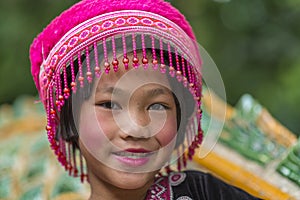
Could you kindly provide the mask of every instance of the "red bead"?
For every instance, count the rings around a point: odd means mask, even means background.
[[[71,82],[70,86],[71,84],[71,87],[75,87],[76,85],[76,83],[75,82]]]
[[[52,137],[50,142],[53,147],[56,146],[56,142],[54,138]],[[51,133],[52,133],[52,132],[51,131]],[[53,133],[53,135],[54,135],[54,134]]]
[[[59,97],[59,101],[60,99],[61,101],[65,98],[61,95],[59,95],[58,99]]]
[[[95,72],[100,72],[100,67],[96,66],[95,68]]]
[[[109,66],[111,65],[107,62],[104,63],[105,68],[111,67]]]
[[[56,114],[56,111],[53,109],[51,109],[50,112],[50,114]]]
[[[148,59],[147,58],[143,58],[142,61],[143,64],[148,64]]]
[[[179,159],[177,162],[177,167],[178,171],[181,171],[181,164]]]
[[[119,64],[118,60],[113,60],[112,63],[113,66],[117,66]]]
[[[135,57],[133,59],[133,63],[136,64],[139,62],[139,59]]]
[[[178,75],[181,75],[183,73],[180,71],[176,71],[177,76]]]
[[[84,80],[84,77],[80,76],[79,75],[78,79],[80,82]]]
[[[123,61],[124,64],[129,63],[129,60],[126,56],[125,58],[124,56]]]
[[[52,127],[50,126],[46,126],[46,130],[48,131],[52,130]]]
[[[155,59],[153,59],[152,62],[154,64],[158,64],[158,61]]]
[[[91,72],[87,72],[86,74],[88,77],[92,76],[92,73]]]
[[[83,184],[85,177],[85,175],[83,174],[81,174],[81,181]]]
[[[197,138],[198,138],[199,142],[201,142],[203,137],[203,131],[199,131]]]
[[[169,69],[170,71],[174,71],[174,67],[170,66]]]
[[[193,85],[195,84],[191,83],[189,85],[191,88],[195,86]]]
[[[77,177],[78,175],[78,170],[76,169],[74,169],[74,176]]]
[[[64,88],[64,93],[69,93],[71,91],[67,88]]]

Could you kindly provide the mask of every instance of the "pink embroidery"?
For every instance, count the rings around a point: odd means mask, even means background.
[[[120,12],[118,13],[109,13],[106,15],[101,17],[101,20],[97,17],[88,22],[86,22],[70,31],[59,41],[49,54],[44,66],[50,65],[51,69],[56,69],[61,68],[65,61],[69,59],[72,55],[73,49],[83,43],[87,42],[92,43],[99,40],[100,35],[109,29],[112,33],[120,28],[132,29],[134,26],[138,26],[141,31],[144,27],[147,32],[151,30],[162,37],[172,37],[177,46],[181,47],[183,52],[187,51],[191,52],[192,41],[189,38],[177,25],[162,17],[158,16],[152,14],[147,12],[143,13],[143,12],[136,13],[136,11],[124,11],[124,13]],[[53,81],[52,74],[48,74],[46,71],[46,74],[40,74],[40,78],[42,79],[46,76],[50,78],[49,82]],[[42,87],[47,87],[42,82]]]
[[[68,46],[71,48],[75,46],[79,40],[80,39],[76,36],[74,37],[69,41]]]
[[[151,187],[148,192],[146,200],[168,200],[173,199],[173,194],[171,186],[177,186],[183,182],[186,178],[186,174],[182,172],[171,172],[169,176],[167,177],[162,177],[158,178],[155,182]]]
[[[114,24],[114,22],[113,22],[109,20],[110,21],[107,21],[102,24],[102,28],[105,29],[111,28]]]
[[[170,185],[173,186],[177,186],[182,183],[185,179],[186,178],[186,174],[184,173],[176,172],[172,172],[169,177]]]
[[[145,25],[153,26],[151,25],[153,25],[153,21],[148,18],[145,18],[140,21]]]
[[[59,51],[58,53],[60,57],[63,56],[66,52],[68,47],[66,46],[68,45],[64,45]]]
[[[168,179],[168,177],[159,177],[151,187],[148,192],[146,199],[147,200],[168,200],[172,199],[173,194],[172,194]]]
[[[80,36],[80,39],[86,39],[89,35],[89,30],[85,30],[80,34],[79,38]]]
[[[164,23],[160,22],[158,22],[154,23],[158,26],[156,27],[162,28],[160,29],[166,30],[167,28],[167,27]]]
[[[125,24],[126,22],[127,21],[123,18],[119,18],[115,21],[116,25],[121,26]]]
[[[55,54],[52,58],[50,65],[51,66],[57,65],[56,64],[58,60],[58,56],[56,55]]]
[[[100,31],[100,26],[98,25],[96,25],[91,28],[91,33],[94,34]]]
[[[131,18],[127,19],[127,22],[131,25],[135,25],[139,23],[139,20],[135,17],[129,17]]]

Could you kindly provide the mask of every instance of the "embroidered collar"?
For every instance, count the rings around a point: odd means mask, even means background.
[[[184,172],[172,172],[168,175],[170,176],[164,176],[158,177],[154,183],[148,191],[148,193],[146,197],[146,200],[173,200],[173,193],[172,186],[177,186],[184,182],[186,175]]]

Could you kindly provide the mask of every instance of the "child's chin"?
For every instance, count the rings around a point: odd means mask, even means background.
[[[148,187],[150,187],[154,180],[155,175],[157,172],[138,173],[131,173],[121,172],[121,173],[118,179],[114,180],[118,183],[115,183],[115,187],[116,186],[122,189],[126,189],[130,190],[135,189],[139,189],[144,187],[148,185]]]

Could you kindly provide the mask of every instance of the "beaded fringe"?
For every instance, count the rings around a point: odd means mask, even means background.
[[[122,61],[127,71],[130,64],[135,68],[143,67],[145,69],[151,67],[155,70],[160,70],[161,73],[168,73],[190,91],[196,102],[197,108],[196,119],[191,119],[189,124],[186,129],[186,142],[182,143],[177,149],[177,153],[179,157],[177,161],[177,168],[179,171],[187,165],[187,159],[191,159],[195,152],[195,150],[202,141],[203,132],[202,131],[200,121],[202,115],[201,106],[201,86],[202,82],[196,77],[200,77],[196,69],[194,70],[192,64],[186,61],[186,55],[181,55],[179,50],[173,47],[171,43],[166,43],[163,39],[154,37],[153,35],[139,34],[133,34],[127,35],[123,34],[118,38],[113,36],[94,43],[88,47],[79,51],[69,59],[67,63],[63,64],[59,70],[52,70],[51,74],[48,78],[52,81],[49,87],[46,110],[47,110],[47,126],[46,128],[51,147],[57,156],[59,161],[69,173],[71,175],[76,177],[80,176],[82,182],[88,179],[86,169],[85,162],[80,152],[73,143],[65,140],[61,135],[57,135],[59,116],[62,107],[71,94],[76,92],[77,87],[83,87],[86,82],[91,83],[94,77],[99,78],[102,73],[112,73],[111,71],[117,72],[119,69],[119,62],[117,59],[117,49],[116,40],[120,40],[123,51],[123,57]],[[104,63],[103,67],[99,65],[100,60],[98,52],[102,48]],[[127,50],[132,48],[133,59],[129,60],[127,56]],[[138,49],[142,51],[143,56],[142,60],[138,60],[137,53]],[[95,62],[95,66],[91,66],[89,58],[93,55]],[[112,53],[112,60],[109,60],[108,50],[110,45]],[[86,68],[84,73],[82,59],[84,55],[86,62]],[[74,63],[78,66],[78,71],[77,76],[75,73]],[[145,50],[151,49],[151,59]],[[166,167],[166,172],[171,172],[170,167]],[[186,145],[188,145],[188,151],[184,153]],[[160,60],[157,57],[158,50],[159,48]],[[166,58],[169,62],[167,67],[165,63]],[[167,59],[165,52],[167,51]]]

